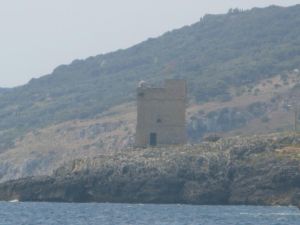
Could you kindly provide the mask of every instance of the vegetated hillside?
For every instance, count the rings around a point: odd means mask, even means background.
[[[0,88],[0,94],[4,93],[8,90],[7,89],[3,88]]]
[[[96,157],[101,154],[112,153],[123,149],[132,146],[134,139],[136,120],[136,103],[126,103],[114,107],[95,118],[66,121],[29,132],[15,142],[15,146],[0,154],[0,182],[29,176],[48,175],[66,162],[75,159],[85,157]],[[212,101],[200,104],[191,104],[187,110],[187,127],[189,143],[195,143],[220,136],[225,137],[239,135],[263,134],[272,132],[293,130],[294,124],[294,110],[290,106],[299,101],[300,97],[300,79],[300,73],[296,71],[286,76],[278,76],[266,79],[252,87],[241,86],[237,89],[231,89],[233,96],[231,100],[223,102],[217,101]]]
[[[231,98],[230,88],[234,86],[251,85],[261,80],[300,67],[300,5],[286,8],[273,6],[263,9],[255,8],[248,11],[231,10],[227,15],[206,15],[198,22],[193,25],[169,32],[157,38],[151,39],[125,50],[121,50],[108,54],[91,57],[85,60],[75,60],[69,65],[63,65],[56,68],[53,73],[38,79],[33,79],[26,85],[12,89],[0,94],[0,149],[4,150],[13,146],[15,138],[30,130],[69,120],[92,118],[111,107],[134,99],[136,83],[142,79],[156,83],[160,83],[166,78],[183,78],[189,81],[190,100],[196,102],[205,102],[214,99],[227,100]]]
[[[113,202],[166,203],[213,204],[241,204],[264,205],[295,205],[300,207],[300,169],[299,165],[300,159],[300,136],[293,133],[278,133],[266,135],[245,137],[237,137],[222,139],[213,143],[205,142],[199,145],[173,146],[158,148],[136,149],[125,149],[119,152],[103,154],[97,157],[81,159],[68,163],[56,170],[52,176],[27,178],[0,184],[0,200],[7,200],[18,199],[22,201],[55,201],[78,202]]]

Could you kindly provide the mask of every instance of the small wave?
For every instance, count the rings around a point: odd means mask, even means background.
[[[240,215],[244,215],[257,216],[300,216],[300,213],[240,213]]]

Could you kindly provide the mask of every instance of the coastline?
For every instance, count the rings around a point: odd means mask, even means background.
[[[102,155],[92,159],[78,159],[67,164],[55,171],[52,176],[24,178],[0,184],[0,200],[8,201],[14,199],[21,201],[77,202],[145,203],[208,205],[280,205],[285,206],[294,205],[300,208],[300,147],[300,135],[278,133],[263,136],[241,137],[236,137],[224,139],[217,142],[203,143],[198,145],[172,146],[161,148],[135,149],[127,149],[114,154]]]

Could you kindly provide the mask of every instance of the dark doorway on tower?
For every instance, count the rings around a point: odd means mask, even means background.
[[[157,134],[155,133],[150,133],[150,144],[149,142],[150,146],[156,146],[157,144]]]

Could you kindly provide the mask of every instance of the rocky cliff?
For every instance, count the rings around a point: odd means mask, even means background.
[[[166,203],[213,204],[294,205],[300,206],[300,135],[278,133],[264,136],[237,137],[222,139],[216,142],[209,142],[196,145],[180,146],[172,146],[163,148],[127,149],[110,154],[106,154],[93,158],[80,159],[70,162],[56,170],[52,176],[33,177],[7,182],[0,185],[0,200],[18,199],[22,201],[54,201],[77,202],[123,202]]]

